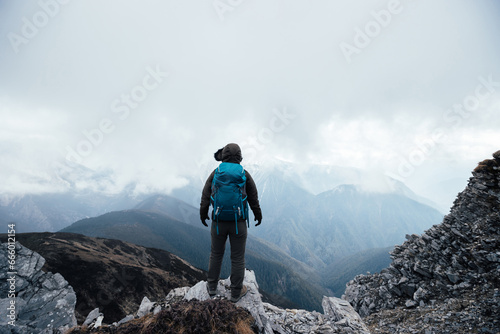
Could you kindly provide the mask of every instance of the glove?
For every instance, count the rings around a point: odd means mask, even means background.
[[[262,218],[262,214],[260,210],[256,210],[256,212],[254,212],[254,221],[258,221],[256,225],[254,226],[259,226],[261,224]]]
[[[208,213],[209,208],[207,207],[200,207],[200,217],[202,224],[208,227],[207,222],[206,224],[205,220],[210,220]]]
[[[201,221],[204,226],[208,227],[208,225],[205,220],[209,220],[211,219],[207,216],[209,215],[204,215],[206,216],[201,216]]]
[[[254,219],[254,221],[258,221],[255,225],[255,226],[259,226],[261,224],[262,218],[258,219],[257,218],[256,216]]]

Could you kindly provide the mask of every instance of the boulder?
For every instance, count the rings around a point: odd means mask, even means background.
[[[103,314],[99,312],[99,308],[96,308],[89,313],[82,325],[83,326],[88,326],[95,322],[98,318],[98,317],[103,315]]]
[[[356,333],[365,333],[369,334],[369,330],[363,322],[360,316],[348,302],[342,299],[334,297],[324,297],[322,302],[322,306],[324,311],[325,317],[329,318],[336,324],[349,328],[356,331]]]
[[[154,309],[155,303],[152,302],[145,296],[142,301],[138,311],[137,312],[137,317],[142,317],[147,314],[151,312]]]

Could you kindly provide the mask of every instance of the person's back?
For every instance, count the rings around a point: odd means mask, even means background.
[[[245,250],[247,235],[247,226],[248,212],[245,212],[246,202],[248,202],[257,222],[256,226],[260,225],[262,218],[257,189],[252,177],[240,164],[242,160],[241,149],[237,144],[229,144],[217,151],[214,156],[217,161],[221,161],[219,168],[213,171],[207,180],[203,189],[200,207],[200,217],[203,224],[207,226],[206,220],[210,219],[208,213],[211,203],[213,207],[212,215],[211,238],[212,242],[207,283],[210,296],[215,295],[220,273],[227,237],[230,239],[231,251],[231,301],[236,302],[247,292],[243,284],[245,269]],[[225,172],[226,177],[222,183],[227,185],[228,183],[235,188],[242,189],[242,205],[230,205],[230,210],[234,210],[234,220],[229,212],[221,216],[221,206],[213,202],[218,195],[213,194],[220,189],[217,180],[221,178],[220,174]]]

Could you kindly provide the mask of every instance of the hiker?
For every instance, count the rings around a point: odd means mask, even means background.
[[[214,153],[215,160],[222,161],[218,168],[213,171],[205,183],[202,193],[200,208],[200,217],[203,224],[208,227],[206,220],[210,219],[208,213],[210,205],[212,205],[211,246],[207,284],[208,292],[211,297],[215,296],[221,269],[227,237],[229,236],[231,251],[231,301],[236,302],[247,293],[247,287],[243,285],[245,270],[245,249],[247,236],[248,212],[248,203],[254,215],[257,226],[261,224],[262,216],[258,198],[257,188],[251,176],[240,164],[242,160],[241,148],[236,144],[232,143]]]

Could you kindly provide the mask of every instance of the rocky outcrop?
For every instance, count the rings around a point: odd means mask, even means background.
[[[244,283],[250,291],[239,301],[234,305],[238,308],[246,310],[253,317],[252,326],[254,332],[268,334],[279,333],[283,334],[290,333],[310,333],[315,334],[338,333],[369,334],[369,331],[359,316],[347,301],[332,297],[324,297],[322,302],[324,313],[293,309],[284,309],[262,302],[254,272],[246,270]],[[179,308],[179,304],[187,303],[209,302],[208,306],[216,308],[218,302],[224,305],[230,297],[230,278],[219,281],[216,297],[210,298],[205,281],[200,282],[191,288],[178,288],[171,291],[162,302],[152,302],[145,296],[137,312],[128,316],[118,323],[111,325],[113,332],[120,333],[122,328],[130,329],[130,322],[139,321],[140,317],[147,317],[152,315],[171,314],[173,309]],[[92,312],[92,318],[97,319],[98,309]],[[95,328],[95,322],[90,322],[88,328]],[[101,332],[106,332],[110,328],[104,328]],[[159,320],[149,320],[146,322],[150,323]],[[79,330],[71,333],[81,333]],[[231,307],[223,306],[227,309]]]
[[[324,297],[322,304],[324,309],[324,314],[302,310],[290,309],[282,309],[267,303],[262,302],[254,272],[246,270],[244,283],[250,290],[236,305],[248,310],[254,318],[259,329],[260,333],[270,334],[275,333],[363,333],[369,333],[366,327],[359,316],[350,305],[346,301],[333,297]],[[206,282],[200,282],[188,291],[183,299],[190,300],[194,299],[201,300],[210,299],[207,291]],[[218,294],[216,298],[225,299],[230,299],[230,278],[220,281],[217,290]]]
[[[264,306],[262,302],[255,276],[253,271],[246,270],[244,283],[249,290],[246,296],[236,303],[237,306],[240,306],[248,310],[254,318],[259,329],[265,333],[272,333],[272,328],[265,313]],[[210,299],[207,288],[206,282],[202,281],[197,284],[187,291],[187,292],[183,298],[186,300],[205,300]],[[217,299],[230,299],[230,280],[229,278],[225,280],[220,280],[217,289]]]
[[[485,333],[497,333],[500,323],[500,151],[497,151],[493,159],[482,161],[473,172],[465,190],[458,195],[450,212],[444,219],[442,223],[434,226],[421,235],[407,235],[407,241],[394,249],[391,253],[392,262],[389,267],[376,274],[358,276],[347,285],[344,297],[364,317],[371,316],[364,320],[389,333],[422,333],[425,328],[430,333],[460,332],[468,333],[472,330],[481,330]]]
[[[75,311],[76,296],[72,288],[61,274],[41,271],[45,261],[39,254],[28,249],[18,243],[15,244],[15,263],[14,268],[9,268],[7,255],[8,243],[2,243],[0,248],[0,307],[3,315],[10,305],[15,305],[15,318],[0,317],[0,331],[11,333],[61,333],[76,325]],[[15,290],[15,298],[9,294]],[[11,282],[16,286],[12,289]],[[16,274],[8,274],[13,271]]]

